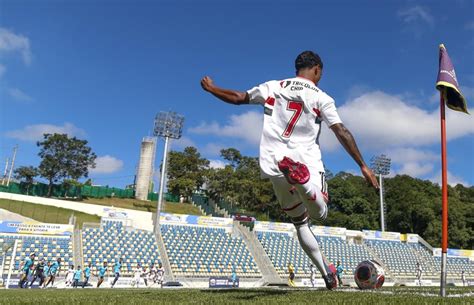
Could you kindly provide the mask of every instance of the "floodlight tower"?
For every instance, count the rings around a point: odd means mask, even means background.
[[[380,197],[380,213],[381,231],[385,231],[384,203],[383,180],[383,176],[390,174],[391,159],[382,153],[381,155],[377,156],[373,156],[371,159],[371,167],[374,173],[379,175],[379,181],[380,191],[379,189]]]
[[[181,138],[184,121],[184,116],[180,115],[175,112],[161,112],[156,115],[154,123],[154,135],[158,137],[163,137],[165,140],[165,142],[162,167],[161,172],[159,194],[157,205],[157,211],[155,225],[155,232],[159,231],[160,219],[160,214],[162,205],[163,197],[163,193],[166,173],[167,157],[168,151],[169,139],[177,139]]]

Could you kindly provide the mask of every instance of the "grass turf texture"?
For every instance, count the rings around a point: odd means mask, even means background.
[[[88,214],[68,209],[60,208],[52,206],[41,205],[27,202],[0,199],[0,208],[35,220],[41,222],[48,223],[69,224],[69,218],[73,213],[77,220],[77,224],[80,228],[84,222],[93,222],[97,223],[100,222],[100,216]]]
[[[426,304],[474,304],[474,290],[470,288],[448,288],[448,295],[468,295],[461,297],[455,297],[441,298],[437,296],[439,292],[439,288],[413,288],[401,287],[399,288],[385,288],[375,291],[361,291],[354,289],[337,290],[332,292],[324,290],[296,289],[237,289],[215,290],[180,289],[70,289],[22,290],[18,289],[0,290],[0,304],[130,304],[240,304],[244,303],[251,304],[415,304],[419,305]]]
[[[108,206],[113,206],[118,208],[122,208],[152,212],[156,212],[156,208],[157,202],[153,201],[144,201],[135,199],[125,198],[88,198],[78,202],[84,203],[88,203],[101,205]],[[199,209],[191,204],[187,203],[182,203],[164,202],[163,212],[169,213],[173,213],[193,215],[197,215],[201,216],[202,214]]]

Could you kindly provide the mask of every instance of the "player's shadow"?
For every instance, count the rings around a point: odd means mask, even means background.
[[[245,294],[242,293],[242,290],[236,289],[218,289],[214,290],[200,290],[204,293],[217,294],[230,294],[227,296],[235,300],[255,300],[253,299],[264,297],[279,296],[288,294],[288,290],[269,289],[267,290],[245,290]]]

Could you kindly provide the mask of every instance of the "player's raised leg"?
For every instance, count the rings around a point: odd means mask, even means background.
[[[332,264],[327,263],[322,256],[318,243],[309,226],[309,219],[308,212],[299,195],[293,187],[287,181],[284,177],[272,177],[271,180],[277,197],[283,210],[291,219],[296,228],[298,239],[304,251],[316,266],[325,280],[326,286],[329,290],[337,286],[337,281],[334,272],[331,267]]]

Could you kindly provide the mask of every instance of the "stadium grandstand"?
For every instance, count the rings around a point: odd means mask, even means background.
[[[143,267],[147,267],[151,265],[156,265],[161,262],[155,235],[151,232],[137,229],[125,226],[123,220],[102,220],[99,227],[94,227],[89,224],[84,227],[82,231],[82,240],[83,258],[84,264],[91,263],[93,272],[97,272],[97,267],[102,265],[103,261],[112,264],[122,258],[123,264],[121,271],[123,276],[132,276],[134,269],[139,265]]]
[[[212,279],[230,278],[233,273],[240,279],[241,287],[253,287],[261,285],[285,283],[288,276],[288,264],[294,264],[297,286],[308,286],[311,263],[300,247],[293,224],[287,223],[255,221],[251,230],[231,218],[162,213],[159,221],[161,230],[154,231],[143,229],[153,227],[151,214],[121,213],[109,210],[103,215],[100,223],[84,223],[82,228],[69,224],[49,224],[32,221],[0,219],[0,234],[2,283],[10,278],[9,284],[14,286],[18,280],[20,264],[32,253],[36,254],[35,262],[42,258],[48,261],[61,257],[62,261],[60,275],[55,284],[58,287],[64,287],[64,276],[69,265],[92,265],[93,282],[98,271],[96,267],[105,261],[109,264],[107,272],[108,282],[113,278],[113,264],[122,258],[121,277],[117,287],[130,287],[131,280],[138,265],[145,268],[162,262],[167,281],[180,283],[188,287],[208,287]],[[418,235],[364,230],[357,231],[333,227],[313,226],[312,230],[320,245],[323,255],[331,262],[340,261],[344,271],[344,283],[354,286],[353,273],[358,263],[364,260],[373,259],[379,261],[386,271],[387,285],[416,285],[416,264],[420,263],[423,270],[423,285],[434,286],[439,283],[440,271],[440,249],[433,248]],[[474,284],[474,251],[450,249],[448,253],[448,282],[462,286],[461,275],[463,271],[468,282]],[[146,215],[142,219],[136,215]],[[78,207],[82,203],[73,203]],[[323,285],[322,279],[318,285]]]

